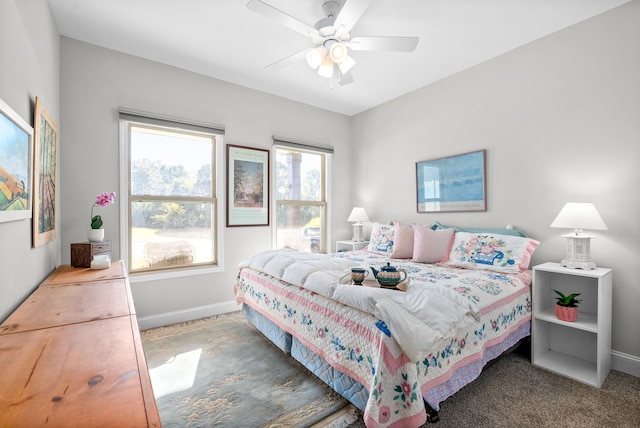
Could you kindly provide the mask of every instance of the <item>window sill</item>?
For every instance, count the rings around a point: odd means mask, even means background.
[[[160,280],[200,275],[205,275],[223,272],[224,270],[222,266],[217,266],[215,267],[208,267],[184,269],[160,272],[138,273],[129,273],[129,283],[137,283]]]

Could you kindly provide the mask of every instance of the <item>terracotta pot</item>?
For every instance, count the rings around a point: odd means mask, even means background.
[[[577,319],[577,307],[567,307],[561,306],[556,304],[555,309],[556,317],[563,321],[572,322]]]

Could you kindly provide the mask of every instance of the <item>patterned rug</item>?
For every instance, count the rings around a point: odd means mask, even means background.
[[[248,323],[240,312],[227,314],[170,326],[146,330],[141,333],[144,350],[163,427],[255,427],[299,428],[308,427],[343,408],[348,402],[315,377],[304,367],[279,349]]]

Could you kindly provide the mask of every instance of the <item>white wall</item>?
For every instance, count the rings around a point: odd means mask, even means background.
[[[353,195],[375,221],[401,220],[426,224],[437,220],[449,224],[496,227],[511,223],[542,242],[534,255],[533,264],[563,259],[565,247],[564,230],[548,228],[565,202],[594,202],[610,230],[597,232],[598,238],[592,241],[592,257],[599,265],[614,269],[613,310],[613,350],[640,357],[640,337],[637,330],[640,325],[640,287],[635,269],[640,253],[640,27],[640,1],[633,1],[614,10],[520,48],[454,76],[353,117]],[[476,213],[416,214],[415,162],[479,149],[487,149],[488,211]]]
[[[14,110],[20,117],[33,126],[35,101],[36,96],[40,98],[55,122],[60,126],[59,103],[60,94],[59,79],[59,63],[60,39],[46,0],[30,1],[0,0],[0,98]],[[32,226],[31,219],[0,223],[0,321],[4,320],[60,262],[60,240],[57,239],[35,249],[31,248],[32,240]],[[60,220],[56,217],[56,226],[59,231]],[[58,200],[57,214],[61,208]]]
[[[331,207],[333,240],[349,237],[349,225],[346,221],[350,210],[350,118],[175,68],[123,54],[63,37],[61,53],[61,107],[63,123],[61,161],[62,203],[66,209],[62,223],[62,263],[69,263],[69,243],[85,241],[90,209],[96,194],[103,191],[117,191],[119,187],[118,162],[118,108],[123,107],[167,116],[223,125],[226,129],[225,143],[270,149],[273,135],[334,146],[335,150],[330,174],[333,183],[340,185],[334,190]],[[207,313],[228,310],[228,303],[234,301],[233,288],[239,262],[257,252],[272,247],[272,236],[270,227],[235,227],[225,229],[222,253],[225,270],[221,273],[150,282],[138,282],[132,277],[132,290],[140,323],[150,325],[201,316]],[[100,211],[105,223],[105,239],[112,240],[114,258],[119,258],[118,207],[108,207]],[[151,321],[156,317],[168,314],[173,316]],[[219,215],[226,210],[222,203]]]
[[[57,240],[32,250],[30,220],[0,223],[0,320],[4,319],[59,263],[69,263],[69,243],[84,240],[89,208],[97,192],[118,189],[117,110],[119,106],[226,125],[226,142],[268,148],[272,134],[336,146],[332,175],[334,186],[332,239],[343,239],[352,235],[346,218],[354,202],[364,205],[373,219],[383,221],[394,218],[428,224],[434,220],[472,226],[494,226],[512,223],[542,242],[532,263],[562,259],[565,245],[559,231],[547,227],[566,201],[594,201],[608,226],[593,243],[592,256],[599,265],[614,268],[613,349],[640,358],[640,341],[638,337],[640,291],[633,268],[640,253],[640,171],[640,25],[640,2],[636,1],[364,113],[350,118],[64,38],[61,43],[46,1],[0,0],[0,98],[32,124],[35,96],[41,97],[60,129]],[[225,233],[225,273],[181,280],[133,284],[138,315],[143,318],[202,307],[213,308],[231,301],[237,262],[272,244],[269,228],[226,228]],[[488,212],[479,213],[416,214],[415,209],[415,162],[483,148],[488,150]],[[118,207],[108,207],[102,213],[118,258]]]

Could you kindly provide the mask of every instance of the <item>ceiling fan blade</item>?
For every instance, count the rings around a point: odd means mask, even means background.
[[[419,37],[385,36],[369,36],[367,37],[355,37],[351,39],[351,41],[345,44],[352,49],[358,51],[398,51],[409,52],[414,51],[419,41]]]
[[[280,69],[294,63],[305,59],[307,52],[313,48],[309,48],[304,50],[297,53],[291,55],[264,67],[267,68],[273,69],[275,70]]]
[[[276,8],[275,8],[260,0],[251,0],[247,3],[246,7],[250,10],[272,19],[289,28],[306,36],[312,36],[317,34],[317,30],[314,28],[283,12]]]
[[[338,78],[340,86],[344,86],[353,82],[353,77],[350,71],[346,73],[340,73]]]
[[[334,26],[337,30],[342,26],[348,32],[350,31],[373,0],[346,0],[342,8],[338,14],[335,21]]]

